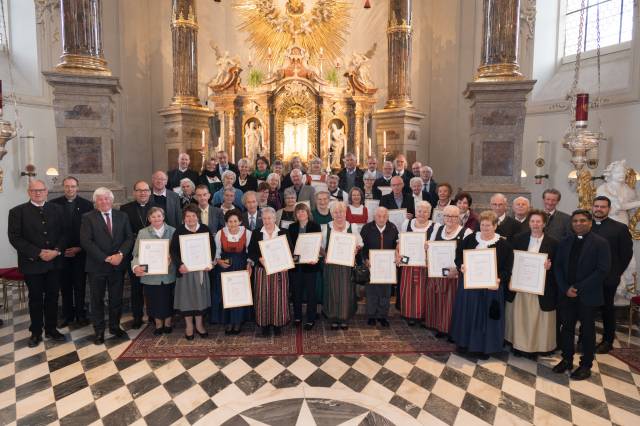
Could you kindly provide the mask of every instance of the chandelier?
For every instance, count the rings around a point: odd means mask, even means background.
[[[577,171],[581,171],[585,164],[591,169],[597,168],[599,160],[599,145],[607,140],[602,131],[588,130],[589,93],[580,93],[578,86],[580,73],[582,45],[584,34],[584,25],[587,0],[582,0],[581,6],[576,57],[572,87],[568,95],[570,102],[570,110],[576,114],[572,114],[569,127],[563,138],[563,147],[571,152],[571,162]],[[600,27],[599,4],[596,8],[597,14],[596,19],[597,47],[596,51],[597,65],[597,84],[598,96],[593,104],[596,108],[600,102],[600,75],[601,71],[600,60]],[[600,120],[598,120],[600,129]]]

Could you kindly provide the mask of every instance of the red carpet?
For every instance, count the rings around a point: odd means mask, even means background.
[[[609,354],[615,357],[624,362],[634,369],[638,372],[640,372],[640,348],[616,348],[609,352]]]

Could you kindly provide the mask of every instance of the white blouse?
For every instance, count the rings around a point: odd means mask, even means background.
[[[346,224],[345,231],[334,231],[333,221],[324,226],[325,225],[321,226],[322,232],[322,244],[323,248],[327,249],[328,245],[328,228],[330,227],[332,230],[332,232],[345,232],[349,228],[350,224],[349,222],[345,221]],[[361,236],[359,232],[357,232],[352,225],[352,233],[356,238],[356,246],[361,247],[364,245]]]
[[[542,241],[544,237],[544,235],[538,238],[534,237],[535,236],[531,235],[528,247],[528,252],[539,253]]]
[[[221,258],[222,247],[221,240],[221,232],[224,232],[227,240],[231,242],[238,242],[241,238],[244,232],[246,232],[246,241],[245,250],[248,249],[249,244],[251,239],[252,232],[244,227],[245,226],[240,226],[237,234],[231,234],[228,228],[226,225],[223,229],[218,231],[214,237],[216,248],[215,258],[216,260]]]

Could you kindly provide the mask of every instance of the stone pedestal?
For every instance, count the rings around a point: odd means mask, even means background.
[[[118,182],[114,165],[119,146],[120,135],[116,109],[116,100],[121,88],[117,77],[107,76],[72,74],[53,72],[42,72],[46,79],[53,89],[53,103],[57,136],[58,168],[61,178],[71,174],[80,180],[80,191],[89,193],[98,187],[105,186],[113,191],[117,202],[125,201],[125,192],[123,186]],[[61,189],[62,178],[57,183],[58,188],[53,188],[54,192]]]
[[[470,138],[471,146],[470,168],[464,189],[472,194],[475,208],[480,209],[488,208],[491,195],[497,192],[503,193],[511,200],[518,196],[530,197],[530,192],[521,186],[522,153],[524,124],[526,113],[526,97],[535,84],[535,80],[521,80],[519,81],[484,82],[469,83],[464,94],[466,98],[471,100],[472,117]]]
[[[165,142],[167,157],[167,170],[171,170],[176,168],[179,153],[184,152],[189,153],[191,160],[191,168],[197,171],[201,170],[203,158],[202,131],[205,130],[205,136],[204,155],[210,155],[210,136],[209,119],[213,116],[213,112],[204,107],[180,106],[173,106],[159,110],[159,114],[164,118],[164,126]]]
[[[375,121],[376,141],[376,149],[378,160],[383,162],[385,159],[384,135],[386,131],[386,159],[392,161],[397,154],[401,153],[406,156],[409,167],[417,158],[420,142],[420,122],[426,115],[414,109],[383,109],[377,111],[372,115]]]

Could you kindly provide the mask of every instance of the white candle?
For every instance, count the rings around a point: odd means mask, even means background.
[[[371,138],[368,138],[368,155],[371,156],[372,154],[372,145]]]
[[[235,147],[236,146],[232,145],[232,163],[235,163]]]
[[[35,165],[34,158],[34,135],[33,131],[28,131],[27,136],[27,164],[31,165]]]
[[[201,147],[204,153],[204,150],[206,145],[205,140],[206,142],[205,135],[205,130],[202,130],[201,137]]]
[[[356,157],[357,163],[355,164],[360,164],[360,147],[358,146],[356,146]]]
[[[387,130],[383,131],[383,147],[386,152],[387,145],[386,138],[386,131]]]

